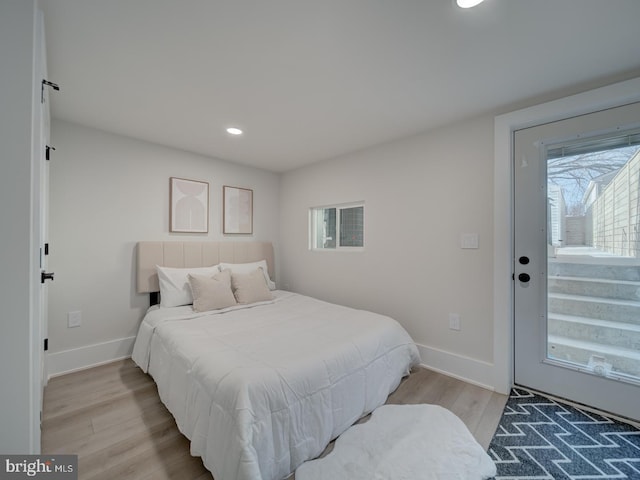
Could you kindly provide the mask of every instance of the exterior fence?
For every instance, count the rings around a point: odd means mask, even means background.
[[[591,206],[587,210],[586,227],[586,234],[587,242],[591,239],[592,246],[609,253],[622,256],[640,257],[640,151],[624,165]]]

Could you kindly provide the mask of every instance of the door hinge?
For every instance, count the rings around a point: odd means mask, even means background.
[[[48,351],[48,338],[45,338],[44,341],[44,351]]]
[[[41,271],[41,283],[44,284],[46,280],[50,280],[53,281],[54,279],[54,273],[47,272],[43,271]]]
[[[46,145],[45,150],[45,160],[49,161],[50,159],[50,152],[51,150],[55,151],[56,150],[55,147],[52,147],[48,145]]]
[[[41,89],[41,103],[44,103],[44,86],[48,86],[52,88],[56,91],[59,91],[60,89],[59,85],[56,84],[45,79],[42,80]]]

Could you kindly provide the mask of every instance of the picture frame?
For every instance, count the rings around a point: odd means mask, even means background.
[[[227,186],[223,186],[223,234],[253,234],[253,190],[246,188]]]
[[[175,177],[170,177],[170,217],[169,228],[170,232],[187,233],[208,233],[209,223],[209,183],[207,182]]]

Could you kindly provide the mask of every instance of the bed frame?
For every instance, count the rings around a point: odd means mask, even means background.
[[[229,263],[243,263],[266,260],[270,278],[275,280],[274,252],[271,242],[217,242],[211,241],[203,242],[189,241],[145,241],[137,243],[137,293],[150,293],[150,301],[152,305],[158,303],[159,283],[155,265],[178,268],[211,266],[222,262]]]

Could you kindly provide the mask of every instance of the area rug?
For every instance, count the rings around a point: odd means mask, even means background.
[[[351,427],[337,439],[333,450],[325,457],[304,463],[295,473],[295,480],[478,480],[490,478],[496,473],[494,464],[474,438],[461,420],[448,410],[435,405],[384,405],[375,410],[368,421]]]
[[[540,396],[522,388],[513,388],[496,432],[487,451],[495,462],[497,469],[496,480],[524,480],[529,479],[544,480],[548,479],[559,480],[640,479],[640,430],[628,424]]]

